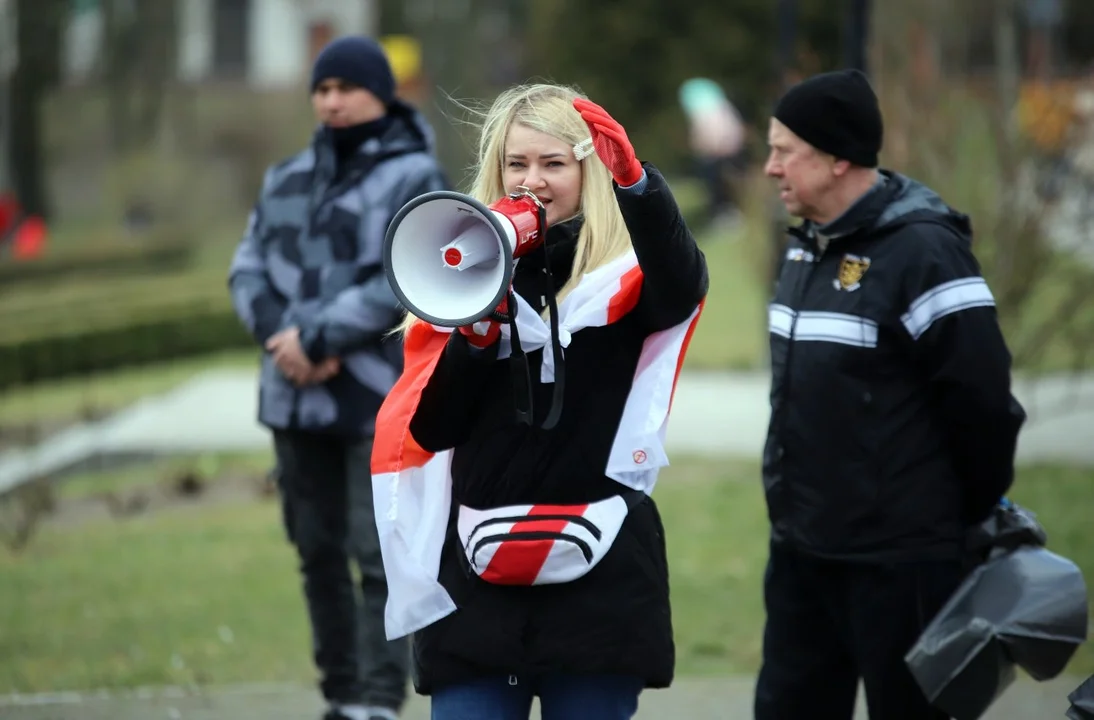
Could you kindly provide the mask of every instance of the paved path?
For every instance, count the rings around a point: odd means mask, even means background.
[[[268,432],[255,422],[257,396],[255,371],[223,370],[198,375],[169,393],[148,398],[100,422],[74,427],[48,439],[33,449],[0,453],[0,494],[36,476],[62,472],[97,454],[111,455],[264,450],[269,447]],[[767,373],[685,372],[680,379],[667,438],[669,451],[759,458],[769,415]],[[1015,382],[1015,393],[1031,415],[1019,441],[1019,462],[1058,461],[1094,466],[1094,378],[1094,373],[1083,376],[1060,376]]]
[[[17,699],[0,697],[0,719],[12,720],[312,720],[318,717],[322,709],[313,689],[296,686],[267,685],[219,689],[203,694],[192,694],[170,689],[103,697],[62,694]],[[679,680],[670,690],[644,692],[636,720],[751,720],[752,680],[740,678]],[[1021,680],[1010,687],[982,720],[1044,720],[1063,718],[1069,704],[1065,697],[1082,682],[1074,677],[1041,684]],[[429,720],[428,700],[413,696],[406,709],[403,720]],[[861,704],[856,719],[867,718]],[[539,717],[538,710],[533,709],[532,717]]]

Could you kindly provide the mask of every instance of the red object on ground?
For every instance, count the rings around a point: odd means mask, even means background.
[[[40,256],[44,249],[48,232],[44,220],[38,216],[25,216],[17,198],[11,193],[0,194],[0,239],[6,244],[10,241],[12,257],[17,260],[31,259]]]
[[[0,195],[0,236],[5,235],[10,227],[14,222],[21,212],[19,204],[12,193]]]
[[[46,223],[39,216],[32,216],[25,219],[15,232],[13,240],[13,257],[18,260],[32,259],[40,256],[44,248],[47,235]]]

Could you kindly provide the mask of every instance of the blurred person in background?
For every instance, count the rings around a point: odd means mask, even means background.
[[[668,416],[668,401],[708,284],[707,266],[663,176],[650,164],[639,161],[623,127],[602,108],[566,86],[513,86],[498,97],[484,118],[473,197],[488,203],[526,186],[546,207],[545,246],[519,259],[502,315],[516,309],[515,326],[531,371],[531,422],[520,422],[514,410],[512,327],[493,316],[444,334],[409,314],[405,323],[408,368],[384,405],[375,456],[377,508],[391,589],[388,626],[394,637],[414,632],[415,688],[431,696],[433,720],[527,720],[535,695],[546,720],[621,720],[634,716],[642,689],[669,686],[675,663],[664,531],[652,493],[659,468],[667,463],[658,433]],[[558,326],[566,338],[564,402],[553,426],[546,427],[561,366],[544,346],[551,334],[543,317],[557,299]]]
[[[743,120],[720,86],[707,78],[692,78],[683,83],[679,90],[680,102],[688,118],[690,146],[696,161],[699,174],[705,185],[708,204],[708,221],[717,226],[732,227],[739,221],[740,210],[735,191],[745,165],[746,129]]]
[[[905,654],[962,581],[970,567],[963,548],[967,530],[987,518],[1013,481],[1016,441],[1026,415],[1011,393],[1011,357],[999,326],[993,297],[971,250],[972,225],[928,187],[877,166],[884,129],[876,95],[861,71],[848,70],[814,76],[790,88],[777,103],[770,123],[765,173],[777,181],[781,202],[803,225],[793,228],[770,311],[771,418],[763,460],[763,476],[772,531],[763,591],[767,616],[755,703],[756,720],[799,718],[852,719],[859,678],[863,680],[870,717],[875,720],[946,718],[930,706],[904,663]]]
[[[1064,27],[1065,9],[1063,0],[1025,0],[1022,4],[1028,29],[1026,53],[1028,75],[1040,80],[1048,80],[1053,76],[1055,67],[1059,61],[1060,32]]]
[[[383,622],[387,591],[372,505],[370,462],[376,412],[401,371],[401,344],[390,332],[402,316],[382,268],[382,245],[389,221],[406,202],[423,193],[448,187],[434,154],[432,129],[417,111],[396,97],[390,62],[372,39],[350,36],[333,41],[316,57],[311,80],[311,99],[319,124],[308,148],[267,170],[261,194],[231,265],[229,282],[235,311],[263,350],[259,397],[259,421],[272,430],[287,535],[298,551],[322,694],[330,705],[325,720],[394,720],[405,700],[409,644],[386,641]],[[360,598],[351,579],[351,557],[361,573]]]

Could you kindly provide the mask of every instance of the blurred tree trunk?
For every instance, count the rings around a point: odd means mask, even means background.
[[[798,34],[797,29],[799,21],[798,0],[777,0],[776,11],[776,51],[774,55],[776,64],[776,85],[780,90],[784,90],[792,84],[796,69],[796,53]]]
[[[1016,141],[1017,125],[1013,120],[1013,110],[1017,106],[1021,76],[1018,42],[1017,11],[1015,0],[996,0],[993,22],[996,75],[996,88],[1001,108],[1005,110],[1005,137],[1012,143]]]
[[[103,4],[104,24],[102,53],[105,60],[104,80],[107,90],[112,149],[119,155],[145,148],[154,141],[160,126],[167,91],[173,83],[176,69],[178,24],[177,0],[144,0],[136,3],[125,0],[106,0]]]
[[[1020,141],[1016,113],[1021,80],[1016,3],[1012,0],[996,0],[993,21],[995,58],[995,84],[997,113],[993,113],[995,140],[999,148],[1001,174],[1009,195],[1006,199],[1008,203],[1019,203],[1020,174],[1024,157],[1019,146]],[[999,236],[995,261],[995,273],[1001,280],[1001,296],[998,301],[1005,310],[1024,301],[1034,282],[1036,268],[1028,265],[1033,260],[1023,251],[1030,242],[1030,237],[1013,233],[1004,233]],[[1033,222],[1031,217],[1025,224]]]
[[[178,15],[177,0],[155,0],[155,2],[137,2],[136,27],[140,37],[140,57],[139,70],[135,84],[140,88],[141,101],[134,112],[135,119],[133,128],[136,134],[135,142],[145,146],[152,143],[160,126],[166,98],[176,76],[178,51]]]
[[[432,124],[437,137],[439,159],[457,186],[465,178],[466,170],[474,157],[474,129],[466,126],[467,118],[462,110],[451,102],[448,96],[459,102],[470,101],[475,104],[491,98],[492,90],[487,80],[487,69],[491,63],[489,43],[482,43],[483,23],[497,17],[499,9],[497,0],[404,0],[400,22],[383,17],[384,26],[399,23],[421,42],[428,101],[420,108]]]
[[[64,0],[16,0],[18,63],[11,80],[10,97],[11,122],[10,139],[10,168],[13,187],[26,212],[49,218],[52,210],[48,190],[43,143],[41,111],[47,92],[58,83],[60,72],[60,41],[68,6]]]
[[[913,149],[918,160],[930,164],[934,159],[931,154],[923,152],[923,144],[929,141],[928,123],[931,119],[930,109],[937,99],[939,74],[938,27],[949,8],[937,0],[929,0],[922,4],[899,2],[878,3],[871,15],[872,49],[870,63],[874,71],[872,77],[885,113],[885,146],[886,164],[905,169],[913,159]]]
[[[408,24],[404,8],[406,4],[414,2],[412,0],[378,0],[379,24],[379,34],[384,35],[409,33],[413,30]]]
[[[843,48],[844,66],[858,69],[865,73],[869,72],[867,57],[870,15],[872,3],[868,0],[848,0],[848,5],[845,17],[845,28],[843,42]]]
[[[129,94],[129,69],[135,64],[136,56],[132,28],[133,14],[127,5],[113,0],[105,0],[102,4],[103,19],[102,50],[104,77],[107,93],[107,108],[111,146],[116,155],[126,152],[130,136],[128,106]]]

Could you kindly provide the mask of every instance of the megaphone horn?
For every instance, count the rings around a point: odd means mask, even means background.
[[[408,312],[437,326],[454,327],[475,322],[489,315],[505,296],[511,281],[515,260],[542,245],[546,228],[542,227],[543,203],[524,186],[488,206],[467,195],[452,191],[436,191],[424,194],[410,201],[397,212],[386,232],[383,251],[385,270],[391,288]]]

